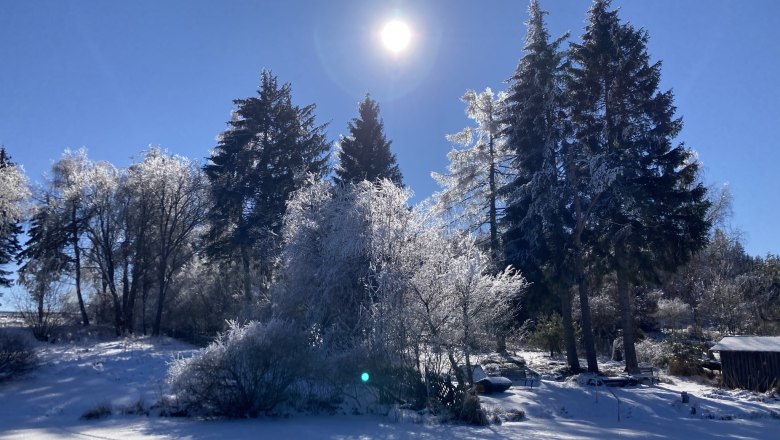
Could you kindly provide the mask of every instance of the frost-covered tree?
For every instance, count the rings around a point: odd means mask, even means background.
[[[658,282],[658,273],[672,271],[689,259],[693,253],[704,245],[708,231],[706,190],[697,180],[698,163],[693,153],[682,145],[674,145],[674,139],[682,128],[682,120],[675,117],[672,92],[659,92],[660,62],[650,63],[647,51],[647,32],[620,21],[616,11],[609,11],[610,0],[596,0],[591,8],[582,42],[571,47],[570,90],[574,128],[574,148],[588,152],[588,164],[592,177],[603,173],[608,179],[597,179],[602,196],[596,206],[599,219],[592,242],[598,241],[606,253],[609,268],[615,271],[622,318],[627,370],[634,372],[638,368],[634,345],[634,323],[631,308],[631,285],[645,280]]]
[[[87,257],[95,273],[95,289],[99,297],[110,303],[115,329],[118,335],[135,332],[135,311],[138,298],[146,298],[151,287],[151,264],[153,260],[150,249],[154,231],[151,227],[153,199],[142,191],[134,191],[129,187],[127,170],[119,169],[106,162],[98,162],[91,167],[87,196],[87,203],[92,214],[85,229],[88,242]],[[143,318],[146,307],[141,308]]]
[[[85,200],[85,193],[91,164],[84,149],[74,152],[66,149],[61,158],[53,164],[51,174],[44,186],[40,187],[36,211],[40,221],[35,224],[25,247],[30,249],[22,252],[21,259],[29,261],[42,259],[44,255],[65,255],[68,259],[67,264],[50,265],[46,267],[57,267],[73,276],[75,288],[82,324],[87,327],[90,323],[82,290],[82,260],[83,246],[82,241],[85,225],[91,215]],[[46,222],[41,221],[45,216]]]
[[[432,177],[444,188],[434,196],[436,211],[453,219],[453,223],[461,229],[474,233],[487,233],[487,248],[495,266],[500,268],[503,259],[500,247],[499,223],[503,206],[498,192],[509,182],[510,174],[508,166],[511,156],[501,135],[503,95],[495,96],[491,89],[487,88],[484,92],[478,93],[470,89],[460,98],[466,105],[465,114],[476,123],[475,127],[468,127],[458,133],[446,136],[448,140],[457,146],[448,153],[449,162],[447,174],[432,173]]]
[[[208,251],[216,261],[240,261],[239,275],[243,281],[243,293],[248,300],[253,297],[253,284],[260,283],[264,290],[270,278],[273,261],[278,251],[282,220],[290,193],[302,186],[308,172],[323,176],[326,171],[328,144],[325,139],[324,125],[315,125],[314,104],[301,107],[292,104],[290,84],[279,84],[276,77],[268,70],[262,72],[258,96],[233,101],[236,106],[227,131],[223,132],[204,169],[210,183],[212,205],[209,211]]]
[[[684,302],[679,298],[675,298],[671,299],[661,299],[658,303],[658,309],[655,315],[666,327],[671,329],[674,332],[679,329],[681,323],[683,323],[690,319],[691,313],[690,306]]]
[[[336,169],[336,181],[344,183],[355,183],[365,180],[373,182],[382,179],[388,179],[398,185],[402,185],[402,175],[396,161],[396,157],[390,150],[391,142],[386,139],[384,132],[384,125],[379,115],[379,105],[366,94],[358,109],[359,115],[348,124],[349,135],[340,137],[338,156],[339,164]]]
[[[67,236],[67,246],[70,250],[76,295],[83,325],[88,326],[89,321],[82,289],[82,239],[85,227],[91,214],[85,199],[85,193],[89,176],[88,172],[92,165],[87,156],[86,150],[81,149],[75,152],[66,149],[62,156],[52,167],[52,173],[50,189],[57,200],[60,211],[61,222],[60,227],[64,228]]]
[[[27,205],[31,194],[28,186],[27,179],[22,169],[11,161],[4,147],[0,147],[0,286],[8,287],[12,284],[11,273],[2,267],[13,261],[21,250],[18,237],[22,230],[21,224],[24,219]]]
[[[503,328],[512,317],[512,300],[522,292],[525,286],[525,280],[510,267],[500,272],[496,276],[491,275],[492,263],[488,256],[478,251],[473,241],[465,237],[460,243],[456,243],[454,251],[449,255],[448,270],[445,277],[450,287],[444,292],[448,299],[448,308],[452,308],[455,315],[453,319],[444,321],[445,339],[450,341],[450,354],[457,352],[464,354],[468,383],[474,385],[472,362],[473,347],[488,347],[485,339],[496,336],[488,334],[488,329],[495,327]]]
[[[157,299],[152,334],[159,335],[161,329],[163,312],[171,285],[175,276],[192,257],[195,251],[193,242],[206,218],[207,200],[205,177],[195,162],[179,156],[168,154],[156,148],[151,148],[140,163],[133,164],[128,171],[127,183],[129,191],[150,202],[149,227],[154,236],[154,241],[150,244],[149,249],[153,262],[152,271],[157,290]]]
[[[95,164],[90,170],[90,183],[87,192],[87,203],[92,214],[85,226],[85,233],[90,245],[86,253],[87,258],[98,273],[102,286],[110,293],[114,312],[114,324],[118,335],[124,333],[127,327],[124,321],[125,315],[123,308],[128,301],[120,301],[119,272],[121,265],[120,248],[128,239],[122,223],[122,217],[123,211],[120,206],[121,178],[120,171],[108,163],[101,162]]]
[[[407,350],[410,338],[408,309],[401,292],[389,292],[385,285],[385,274],[400,264],[399,259],[414,227],[414,213],[406,206],[409,193],[386,180],[374,182],[364,181],[333,186],[325,181],[312,177],[307,185],[295,192],[289,203],[283,230],[284,243],[273,287],[273,308],[280,317],[293,322],[312,337],[315,350],[322,355],[322,373],[332,384],[346,383],[363,369],[372,370],[372,384],[384,395],[404,394],[403,371],[416,371],[413,351]],[[403,283],[399,276],[392,281]]]
[[[365,205],[358,202],[359,192],[356,188],[370,188],[371,183],[346,184],[340,187],[334,187],[324,180],[316,179],[312,176],[307,185],[295,193],[290,201],[283,231],[284,243],[280,264],[282,269],[279,275],[275,294],[281,295],[276,298],[287,318],[293,318],[313,326],[321,333],[340,333],[349,337],[362,333],[368,324],[366,315],[368,289],[369,255]]]
[[[441,371],[441,365],[436,362],[443,354],[446,364],[460,374],[457,367],[463,359],[469,364],[474,345],[484,345],[496,321],[510,319],[509,300],[525,287],[524,279],[510,268],[493,276],[489,257],[480,251],[469,236],[447,235],[443,227],[425,216],[424,212],[408,207],[409,192],[385,180],[332,187],[324,182],[313,180],[309,185],[296,192],[289,205],[284,231],[284,247],[274,289],[274,307],[282,317],[305,327],[319,345],[330,347],[330,353],[359,348],[364,356],[353,356],[386,371],[415,371],[418,385],[425,371]],[[349,267],[357,262],[363,262],[364,266],[356,269]],[[347,368],[359,368],[354,362]],[[385,386],[394,387],[391,380]]]
[[[753,304],[754,314],[758,315],[758,326],[757,330],[758,334],[776,335],[780,334],[780,256],[773,254],[769,254],[764,257],[755,259],[750,275],[741,279],[746,298]]]
[[[665,282],[664,289],[672,298],[678,298],[689,306],[690,314],[688,318],[692,321],[695,334],[701,334],[702,327],[711,326],[727,331],[744,330],[751,331],[758,319],[748,293],[755,280],[752,276],[754,261],[745,251],[737,236],[716,228],[705,248],[697,252],[689,262],[683,266]]]

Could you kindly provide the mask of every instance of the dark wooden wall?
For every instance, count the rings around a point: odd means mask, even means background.
[[[724,385],[730,388],[739,388],[762,392],[780,385],[780,352],[743,352],[721,351],[720,355]]]

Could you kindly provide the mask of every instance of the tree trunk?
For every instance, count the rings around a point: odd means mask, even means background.
[[[452,349],[448,349],[448,358],[455,375],[456,379],[458,382],[458,388],[464,390],[466,389],[466,379],[463,375],[462,371],[459,367],[452,351]]]
[[[615,252],[617,261],[617,288],[623,333],[624,354],[627,372],[633,374],[639,372],[635,348],[634,327],[634,322],[631,307],[631,293],[628,282],[625,264],[626,258],[622,243],[617,243]]]
[[[142,290],[142,308],[141,312],[142,318],[142,332],[145,337],[147,334],[147,320],[146,318],[147,302],[149,294],[149,285],[148,280],[144,276],[143,281]]]
[[[568,287],[564,287],[560,292],[562,316],[563,327],[564,331],[564,339],[566,352],[567,362],[572,373],[580,373],[580,367],[576,344],[576,337],[574,329],[572,314],[571,291]]]
[[[154,323],[153,322],[152,336],[160,336],[162,315],[167,288],[166,281],[166,269],[167,265],[164,258],[161,260],[158,276],[158,300]]]
[[[490,255],[493,266],[493,273],[496,273],[503,264],[499,262],[500,255],[498,235],[497,214],[497,192],[495,154],[495,143],[494,136],[490,133],[489,142],[489,149],[490,159],[488,180],[489,184],[489,215],[490,249]],[[506,353],[506,336],[508,324],[500,323],[496,330],[496,352],[501,353]]]
[[[77,219],[77,206],[73,202],[71,212],[71,235],[72,245],[74,249],[75,277],[75,281],[76,293],[82,319],[82,324],[85,326],[89,326],[89,318],[85,306],[81,290],[81,268],[79,238],[79,231]]]
[[[504,331],[500,330],[498,336],[497,334],[496,347],[496,352],[499,353],[506,353],[507,351],[506,340],[506,335]]]
[[[123,263],[122,272],[122,324],[123,322],[122,331],[123,334],[132,333],[132,329],[128,323],[128,319],[129,298],[131,294],[132,287],[130,284],[130,273],[129,262],[127,258],[125,258]]]
[[[473,373],[471,365],[470,352],[470,339],[471,335],[469,322],[469,316],[468,312],[469,310],[468,301],[464,300],[462,306],[462,315],[461,319],[463,320],[464,328],[463,347],[462,347],[465,357],[466,369],[466,373],[469,386],[473,386]]]
[[[490,253],[491,259],[495,266],[498,267],[499,251],[499,247],[497,231],[497,192],[495,176],[496,170],[495,161],[494,140],[491,133],[489,140],[489,150],[490,158],[489,173],[488,177],[489,181],[489,221],[490,243]]]
[[[40,288],[39,286],[39,292],[37,300],[37,315],[39,328],[43,328],[44,316],[44,302],[45,288],[42,283]]]
[[[116,291],[115,287],[112,287],[112,302],[114,307],[115,329],[116,336],[122,336],[124,328],[123,324],[122,317],[121,303]]]
[[[121,336],[123,331],[122,308],[121,301],[118,294],[114,276],[114,265],[113,260],[109,257],[105,263],[105,272],[103,276],[105,282],[111,295],[111,297],[114,313],[114,323],[117,336]]]
[[[244,292],[247,303],[252,303],[251,279],[250,268],[250,263],[249,254],[246,245],[242,244],[240,247],[241,252],[243,276]]]
[[[163,304],[165,296],[164,286],[160,285],[158,293],[158,303],[152,330],[152,336],[159,336],[160,334],[162,314],[163,308]]]
[[[587,281],[584,271],[584,264],[581,245],[577,236],[575,240],[575,276],[578,287],[581,312],[581,320],[583,344],[586,352],[586,356],[588,367],[588,372],[598,373],[598,367],[597,358],[590,314],[589,301],[589,295]]]

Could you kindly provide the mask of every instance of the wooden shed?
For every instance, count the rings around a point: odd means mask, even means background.
[[[738,336],[724,337],[721,341],[711,348],[711,351],[720,353],[724,386],[731,388],[739,388],[763,392],[780,385],[780,337]]]

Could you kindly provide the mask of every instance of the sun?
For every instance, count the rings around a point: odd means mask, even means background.
[[[411,38],[411,31],[407,24],[399,20],[392,20],[384,25],[381,32],[381,40],[385,47],[392,52],[399,53],[406,49],[410,42]]]

